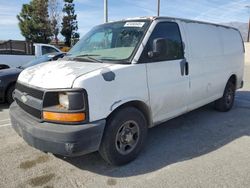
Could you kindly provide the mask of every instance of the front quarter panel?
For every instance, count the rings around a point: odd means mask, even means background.
[[[88,95],[89,111],[89,118],[90,122],[105,118],[113,111],[118,107],[123,104],[130,101],[139,101],[143,102],[149,106],[149,100],[147,84],[146,73],[146,68],[144,64],[132,64],[128,65],[114,65],[107,68],[103,68],[85,75],[79,77],[74,81],[73,88],[83,88],[87,91]]]

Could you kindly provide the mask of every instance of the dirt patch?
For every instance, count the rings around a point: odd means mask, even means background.
[[[49,156],[45,155],[44,156],[40,156],[34,160],[31,160],[23,162],[20,164],[19,168],[24,169],[28,169],[33,167],[37,165],[38,164],[47,162],[49,160]]]
[[[113,186],[117,184],[117,183],[116,179],[110,178],[107,180],[107,185]]]
[[[48,183],[50,181],[55,177],[55,174],[54,173],[50,173],[50,174],[38,176],[39,177],[35,177],[29,180],[28,179],[28,184],[34,187],[39,186],[41,186]],[[48,187],[53,187],[51,186],[45,186]]]
[[[49,186],[51,185],[43,187],[44,188],[54,188],[54,186]]]

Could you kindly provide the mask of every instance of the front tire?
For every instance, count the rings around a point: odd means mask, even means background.
[[[215,101],[215,109],[222,112],[226,112],[230,110],[231,110],[232,107],[234,103],[235,93],[235,89],[236,91],[235,85],[232,80],[229,80],[227,83],[226,87],[225,88],[224,93],[222,97],[222,98],[219,99]]]
[[[133,107],[126,107],[116,112],[107,122],[101,145],[99,151],[104,160],[113,165],[122,165],[127,163],[133,160],[137,157],[144,145],[146,140],[147,132],[147,122],[142,112],[137,109]]]

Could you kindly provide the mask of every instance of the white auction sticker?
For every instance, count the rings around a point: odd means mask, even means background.
[[[146,23],[144,22],[126,22],[124,26],[125,27],[144,27],[142,26]]]

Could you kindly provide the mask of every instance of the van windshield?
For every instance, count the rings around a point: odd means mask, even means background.
[[[139,21],[127,21],[115,22],[101,25],[95,27],[89,32],[68,52],[67,57],[74,58],[81,58],[85,59],[89,58],[94,59],[98,62],[113,61],[118,63],[122,61],[128,62],[137,47],[142,39],[149,25],[149,20],[141,20]]]

